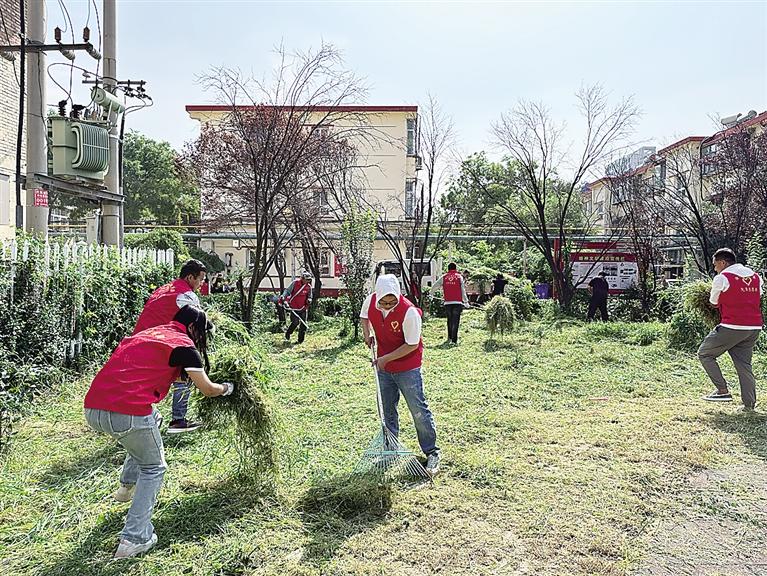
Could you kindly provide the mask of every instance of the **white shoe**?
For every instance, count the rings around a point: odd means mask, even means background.
[[[156,545],[158,541],[157,533],[153,533],[151,538],[148,542],[141,544],[135,544],[123,539],[120,540],[118,548],[113,559],[117,559],[133,557],[146,552]]]
[[[119,489],[113,493],[113,498],[118,502],[131,502],[132,498],[135,491],[135,485],[129,485],[121,484]]]
[[[427,457],[426,470],[432,477],[436,475],[439,471],[440,463],[440,458],[439,453],[435,452]]]

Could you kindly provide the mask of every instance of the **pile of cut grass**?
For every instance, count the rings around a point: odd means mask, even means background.
[[[271,483],[277,473],[276,425],[274,412],[265,393],[269,380],[269,374],[264,353],[260,349],[258,344],[243,325],[225,314],[213,311],[209,316],[216,328],[211,357],[210,379],[215,382],[232,382],[235,387],[232,394],[224,397],[201,397],[197,403],[198,414],[206,427],[226,434],[234,423],[234,429],[228,436],[239,457],[238,474],[244,478]]]

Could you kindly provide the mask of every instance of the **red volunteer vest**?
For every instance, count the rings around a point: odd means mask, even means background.
[[[311,285],[308,283],[302,283],[296,282],[287,301],[289,307],[297,310],[301,310],[305,308],[307,303],[308,298],[311,292]]]
[[[368,319],[374,331],[378,347],[378,358],[395,350],[405,343],[403,328],[403,321],[408,310],[415,307],[408,299],[400,295],[399,304],[391,310],[385,318],[380,310],[376,308],[377,298],[374,292],[368,310]],[[384,367],[385,371],[394,373],[403,372],[421,367],[423,352],[423,342],[421,338],[416,349],[406,356],[390,362]],[[421,309],[415,308],[421,316]]]
[[[749,277],[742,277],[732,273],[722,272],[729,282],[729,289],[719,294],[719,307],[721,315],[721,323],[739,326],[763,326],[763,320],[760,305],[760,277],[756,274]]]
[[[172,351],[179,347],[195,347],[182,324],[174,321],[169,323],[148,329],[137,334],[123,339],[94,379],[84,401],[85,408],[101,409],[136,416],[145,416],[152,413],[152,404],[160,402],[167,394],[172,383],[179,378],[181,367],[172,367],[168,364]]]
[[[178,296],[187,292],[193,291],[191,286],[183,279],[177,279],[172,282],[156,289],[148,299],[138,319],[132,335],[152,327],[159,326],[171,322],[179,309],[176,300]]]
[[[462,276],[456,271],[449,271],[443,278],[442,283],[445,303],[454,302],[462,302],[463,300],[461,286]]]

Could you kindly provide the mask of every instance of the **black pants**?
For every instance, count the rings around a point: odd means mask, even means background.
[[[303,343],[306,331],[307,309],[303,309],[298,311],[288,311],[291,321],[284,338],[288,339],[298,326],[298,344]],[[303,322],[298,319],[300,317]]]
[[[595,313],[598,308],[599,310],[603,321],[608,321],[607,298],[592,298],[590,301],[587,317],[587,320],[590,321],[594,319]]]
[[[448,340],[454,343],[457,343],[459,325],[460,323],[460,319],[463,308],[463,304],[445,304],[445,309],[447,314],[447,318]]]

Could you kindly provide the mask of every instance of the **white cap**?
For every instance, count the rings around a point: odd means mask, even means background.
[[[393,274],[383,274],[378,277],[376,281],[375,292],[378,300],[388,295],[395,295],[398,299],[401,293],[399,280],[397,276]]]

